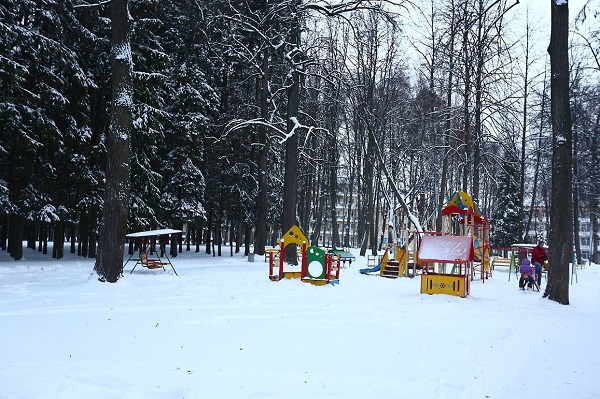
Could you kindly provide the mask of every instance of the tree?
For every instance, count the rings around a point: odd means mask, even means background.
[[[111,62],[112,72],[112,101],[110,126],[106,136],[107,157],[104,205],[99,240],[98,256],[95,269],[100,276],[100,281],[117,282],[122,268],[124,240],[127,228],[128,205],[130,190],[129,174],[130,170],[130,135],[133,127],[132,118],[132,109],[133,91],[132,82],[133,68],[130,37],[131,33],[131,24],[128,6],[128,0],[111,0],[112,41]]]
[[[551,62],[551,114],[553,143],[552,166],[552,186],[550,210],[549,249],[549,262],[548,283],[543,296],[562,304],[569,305],[569,263],[573,245],[572,194],[572,135],[571,116],[569,98],[569,56],[568,52],[569,18],[568,0],[551,0],[551,36],[548,51]]]
[[[496,209],[493,213],[491,219],[492,220],[491,243],[492,247],[501,248],[508,248],[514,243],[520,241],[519,231],[521,228],[521,205],[519,195],[519,179],[518,181],[519,160],[516,149],[507,149],[504,159],[503,168],[500,172],[497,195],[498,200]]]

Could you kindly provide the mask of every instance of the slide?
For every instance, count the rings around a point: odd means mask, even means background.
[[[379,264],[371,268],[358,269],[361,274],[367,274],[380,271],[380,264]]]
[[[387,265],[389,253],[388,255],[389,247],[384,253],[379,264],[371,268],[358,269],[361,274],[366,274],[374,272],[379,272],[382,264],[384,268],[384,270],[386,265]]]

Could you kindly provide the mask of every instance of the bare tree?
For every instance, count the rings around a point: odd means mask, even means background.
[[[569,56],[568,52],[569,18],[568,0],[551,0],[551,36],[548,51],[551,61],[551,114],[553,138],[552,173],[552,188],[550,210],[549,255],[550,268],[548,274],[548,282],[544,296],[565,305],[569,305],[569,262],[573,244],[572,195],[572,132],[569,96]]]
[[[112,42],[111,60],[112,68],[112,99],[110,127],[106,138],[107,158],[104,206],[99,238],[98,256],[95,269],[100,276],[100,281],[117,282],[122,268],[124,243],[127,226],[128,208],[130,189],[129,173],[130,169],[130,135],[132,128],[132,81],[133,67],[130,42],[131,28],[130,14],[128,8],[128,0],[111,0]]]

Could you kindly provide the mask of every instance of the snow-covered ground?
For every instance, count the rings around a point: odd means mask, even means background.
[[[170,270],[151,270],[127,265],[124,277],[117,284],[100,283],[92,272],[93,261],[70,255],[58,261],[29,249],[18,263],[0,251],[0,398],[450,398],[528,398],[600,398],[600,288],[600,266],[593,265],[577,271],[577,282],[572,284],[569,307],[541,298],[543,292],[519,291],[514,274],[509,282],[507,269],[497,269],[490,281],[473,281],[468,299],[442,295],[419,295],[419,278],[394,280],[358,274],[358,269],[367,265],[364,257],[342,270],[339,285],[314,286],[295,280],[269,281],[267,264],[259,257],[252,263],[239,253],[230,258],[228,248],[222,258],[186,251],[172,261],[179,275]]]

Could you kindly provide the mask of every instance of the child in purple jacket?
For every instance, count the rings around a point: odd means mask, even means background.
[[[524,258],[520,267],[521,276],[519,280],[519,286],[521,290],[525,290],[525,285],[527,282],[528,288],[532,288],[534,279],[534,271],[532,267],[528,258]]]

